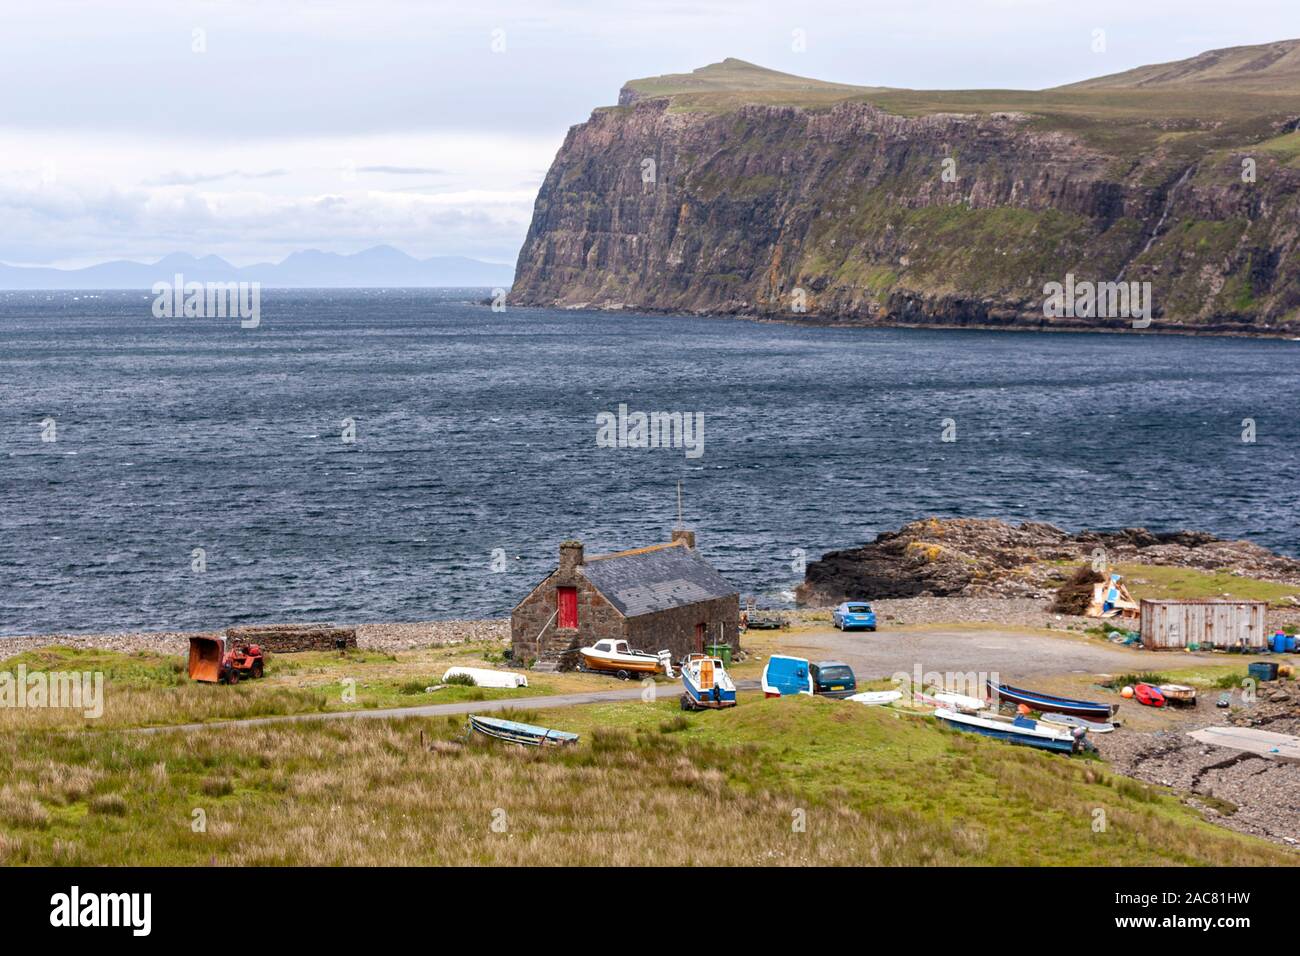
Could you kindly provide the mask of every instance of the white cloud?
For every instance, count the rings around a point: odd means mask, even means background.
[[[914,0],[908,3],[862,3],[857,0],[585,0],[539,4],[532,0],[279,0],[275,3],[145,0],[96,5],[72,0],[8,1],[0,45],[0,148],[0,206],[6,214],[0,260],[67,265],[115,257],[152,257],[173,251],[214,252],[241,262],[277,257],[307,245],[346,253],[380,240],[417,255],[461,253],[510,262],[525,233],[532,197],[568,126],[614,100],[621,82],[633,77],[683,71],[732,55],[790,72],[853,83],[936,88],[1049,86],[1224,46],[1300,36],[1300,8],[1291,0],[1145,0],[1092,0],[1086,5],[1043,0]],[[1094,28],[1107,30],[1107,54],[1090,50]],[[807,52],[792,50],[791,31],[806,30]],[[505,53],[492,52],[492,30],[504,30]]]
[[[0,238],[0,261],[73,266],[109,258],[152,259],[174,251],[221,255],[238,264],[275,259],[306,246],[344,253],[385,242],[418,256],[459,254],[512,263],[528,224],[541,170],[555,150],[551,140],[486,134],[423,134],[263,141],[207,147],[185,141],[157,145],[143,154],[130,136],[98,136],[93,154],[88,154],[76,133],[0,132],[0,205],[9,227]],[[437,173],[437,181],[406,185],[412,176]],[[284,164],[258,170],[258,161]]]

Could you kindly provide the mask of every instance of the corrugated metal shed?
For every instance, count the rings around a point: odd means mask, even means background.
[[[1184,648],[1193,645],[1203,649],[1244,650],[1259,650],[1267,644],[1268,636],[1265,621],[1267,603],[1260,601],[1145,599],[1141,601],[1141,639],[1144,647],[1155,650]]]

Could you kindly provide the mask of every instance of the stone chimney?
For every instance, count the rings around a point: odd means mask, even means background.
[[[679,541],[683,541],[687,547],[693,550],[695,547],[695,534],[693,530],[683,529],[673,529],[671,540],[675,543]]]
[[[559,571],[570,571],[584,564],[584,546],[579,540],[569,539],[561,542],[559,549]]]

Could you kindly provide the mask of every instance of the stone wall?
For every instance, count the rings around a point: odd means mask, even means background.
[[[277,625],[254,625],[233,627],[224,632],[232,641],[243,644],[259,644],[264,651],[280,653],[342,649],[355,649],[357,645],[357,633],[355,627],[337,627],[327,624],[281,624]]]
[[[511,613],[512,659],[520,666],[527,666],[535,661],[555,662],[567,670],[578,665],[578,649],[602,639],[615,639],[625,637],[623,616],[576,570],[577,565],[561,566],[546,579]],[[556,612],[557,588],[571,586],[577,588],[578,628],[559,628]]]
[[[717,643],[719,639],[719,625],[722,625],[722,642],[731,645],[733,652],[739,650],[739,607],[738,594],[633,618],[628,621],[628,639],[633,648],[653,653],[663,649],[671,650],[673,661],[679,661],[688,654],[702,651],[696,636],[696,625],[703,622],[706,626],[705,645]]]
[[[721,640],[739,650],[739,611],[738,594],[628,619],[583,575],[584,547],[577,540],[565,540],[559,547],[559,566],[514,609],[511,616],[512,657],[518,666],[530,666],[535,662],[553,663],[566,670],[580,664],[578,650],[604,639],[628,639],[631,648],[653,653],[668,648],[676,661],[701,649],[696,634],[697,624],[706,624],[705,644],[718,641],[721,624]],[[558,588],[576,588],[578,628],[559,628],[557,610]],[[685,540],[688,546],[694,546],[694,533],[685,529],[674,531],[673,540]]]

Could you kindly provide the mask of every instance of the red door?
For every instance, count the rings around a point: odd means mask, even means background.
[[[704,649],[706,634],[706,623],[698,623],[695,627],[696,648],[698,653],[703,653]]]
[[[558,628],[577,628],[578,624],[577,594],[576,587],[559,587],[557,590]]]

